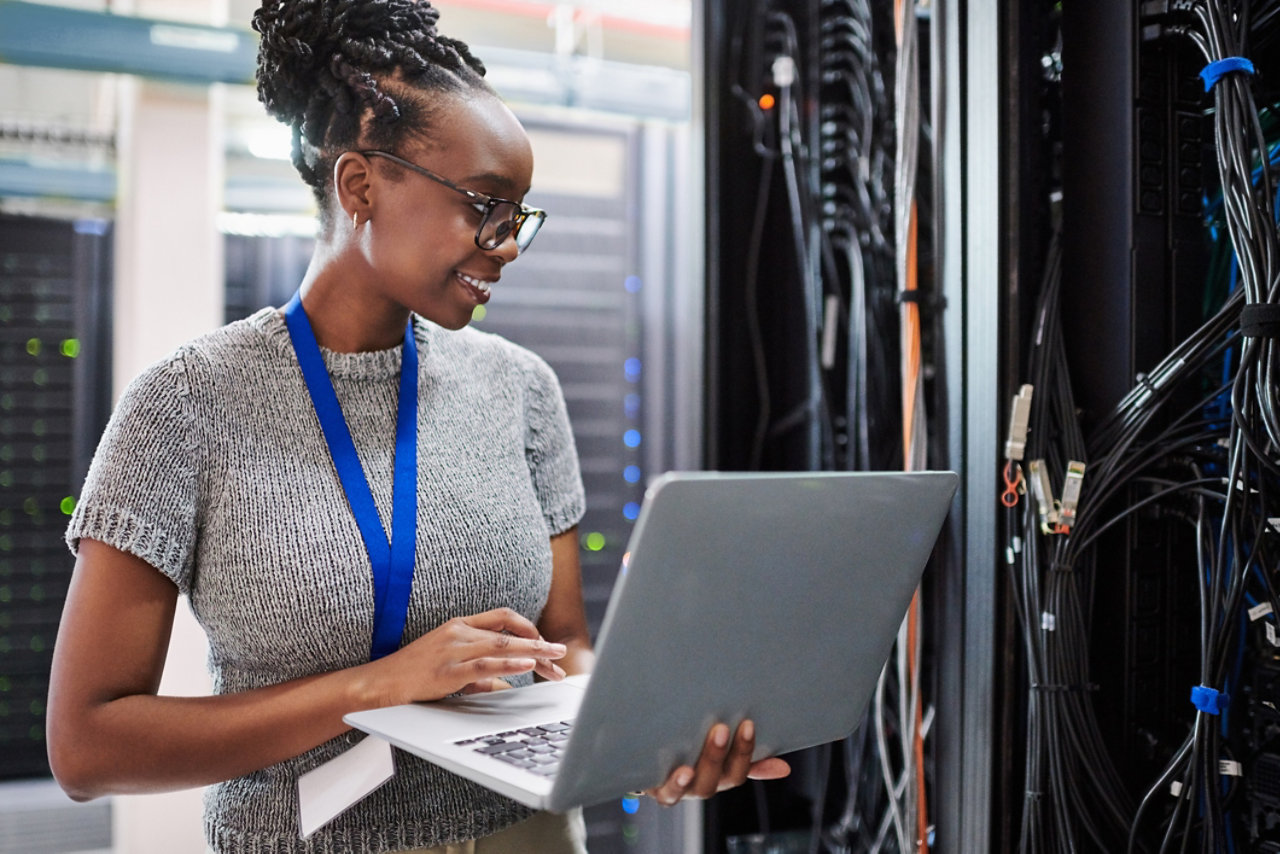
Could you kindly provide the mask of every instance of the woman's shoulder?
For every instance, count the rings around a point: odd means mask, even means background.
[[[271,315],[277,312],[272,308],[265,308],[248,317],[229,323],[186,341],[142,369],[131,381],[126,393],[154,392],[170,388],[181,397],[191,394],[206,386],[238,377],[246,366],[260,364],[266,359],[270,359]]]

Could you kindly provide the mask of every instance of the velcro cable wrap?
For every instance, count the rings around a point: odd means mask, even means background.
[[[1244,305],[1241,312],[1240,323],[1241,334],[1247,337],[1260,338],[1280,338],[1280,304],[1266,303],[1253,303]]]
[[[1227,57],[1208,64],[1199,74],[1204,81],[1205,91],[1209,93],[1224,75],[1236,72],[1244,72],[1251,75],[1256,73],[1253,63],[1244,57]]]
[[[1218,715],[1229,705],[1230,695],[1204,685],[1198,685],[1191,689],[1191,702],[1198,710],[1207,714]]]

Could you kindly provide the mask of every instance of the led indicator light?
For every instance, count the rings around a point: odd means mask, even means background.
[[[605,546],[606,540],[603,534],[598,532],[590,532],[585,539],[585,545],[588,550],[595,552],[601,551]]]
[[[630,521],[635,521],[638,517],[640,510],[640,505],[636,502],[628,502],[623,509],[623,514],[626,519]]]
[[[630,465],[625,468],[623,472],[624,479],[629,483],[635,484],[639,482],[642,476],[641,470],[638,466]]]
[[[623,440],[625,445],[630,448],[635,448],[640,446],[642,439],[640,431],[634,429],[630,429],[624,435]]]
[[[642,361],[638,358],[633,357],[626,360],[624,364],[624,370],[627,382],[636,382],[640,379],[642,371]]]
[[[760,98],[758,103],[761,109],[767,111],[773,109],[776,104],[776,97],[770,93],[765,93]]]
[[[629,293],[638,293],[642,288],[643,284],[641,279],[637,276],[629,276],[625,279],[624,286]]]

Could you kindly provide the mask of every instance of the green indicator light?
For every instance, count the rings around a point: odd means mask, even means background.
[[[7,692],[11,690],[11,680],[6,676],[0,675],[0,692]]]
[[[606,541],[604,535],[598,532],[592,532],[587,535],[585,542],[586,548],[591,551],[597,552],[602,550],[605,546]]]
[[[30,641],[29,646],[32,652],[41,653],[46,649],[45,643],[42,637],[38,636],[33,636]]]
[[[4,445],[0,447],[0,460],[9,461],[13,460],[14,456],[14,449],[12,445]]]
[[[12,310],[7,306],[0,306],[0,322],[4,322],[6,323],[12,319]]]
[[[32,433],[36,436],[44,436],[47,431],[47,427],[46,422],[42,419],[36,419],[32,424]]]
[[[27,497],[23,503],[23,511],[29,516],[36,516],[39,512],[39,508],[37,500],[33,497]]]
[[[33,741],[40,742],[44,740],[45,735],[44,728],[38,725],[32,725],[28,732],[29,739]]]
[[[0,511],[0,526],[8,527],[8,526],[12,525],[13,519],[12,513],[13,512],[6,508]]]
[[[13,545],[12,538],[8,535],[0,535],[0,552],[7,552],[12,550]]]
[[[32,379],[33,383],[38,386],[43,386],[47,384],[48,380],[48,372],[42,368],[33,372]]]
[[[11,588],[7,585],[0,586],[0,603],[9,603],[12,599],[12,593]]]
[[[0,396],[0,408],[7,411],[13,409],[15,405],[15,401],[14,397],[10,392]]]
[[[62,499],[60,503],[60,510],[65,515],[72,515],[75,509],[77,503],[74,496],[67,496]]]
[[[33,338],[28,339],[26,346],[26,350],[30,356],[39,356],[41,349],[41,342],[39,338]]]
[[[81,346],[79,340],[75,338],[62,340],[60,347],[60,351],[63,356],[70,358],[76,358],[80,353]]]
[[[485,306],[478,305],[473,309],[472,322],[481,322],[487,317],[487,310]]]
[[[8,487],[12,486],[14,478],[11,471],[6,470],[0,473],[0,487],[8,488]]]
[[[628,843],[633,844],[637,840],[638,834],[638,828],[634,825],[629,824],[623,828],[623,837]]]
[[[33,602],[42,602],[45,598],[45,594],[43,588],[40,584],[34,584],[29,591],[29,599]]]
[[[44,462],[46,455],[46,448],[42,445],[37,445],[33,447],[31,455],[32,460],[39,462]]]
[[[43,702],[37,699],[30,702],[29,707],[30,714],[34,716],[42,716],[45,712],[45,706]]]

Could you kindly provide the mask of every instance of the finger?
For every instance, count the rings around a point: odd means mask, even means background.
[[[718,782],[718,791],[738,786],[745,782],[752,764],[752,757],[755,746],[755,732],[753,720],[744,720],[738,728]]]
[[[479,680],[463,687],[460,693],[465,694],[488,693],[511,688],[512,686],[504,680],[500,678],[493,677]]]
[[[505,632],[519,637],[531,639],[540,639],[540,634],[535,624],[511,608],[499,608],[462,618],[464,623],[474,627],[500,633]]]
[[[749,779],[758,780],[765,780],[780,779],[789,775],[791,771],[789,763],[779,757],[771,757],[753,763],[747,775]]]
[[[546,659],[538,659],[534,672],[546,679],[553,681],[559,681],[564,679],[567,674],[562,668],[553,661]]]
[[[564,657],[567,653],[566,645],[547,641],[539,636],[532,638],[525,638],[506,633],[481,629],[469,639],[469,658],[494,657],[528,658],[552,660]]]
[[[663,806],[672,806],[681,800],[695,776],[695,769],[688,766],[680,766],[673,771],[662,785],[645,790],[644,793]]]
[[[723,774],[730,744],[730,730],[726,724],[718,723],[712,727],[708,734],[701,754],[695,766],[695,774],[684,794],[707,799],[718,791]]]

